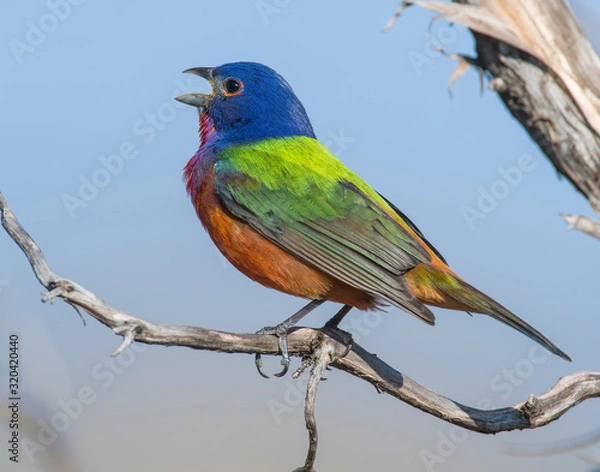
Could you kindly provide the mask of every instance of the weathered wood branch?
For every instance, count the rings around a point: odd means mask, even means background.
[[[381,391],[445,421],[477,432],[489,434],[517,429],[528,429],[540,427],[558,419],[567,411],[586,399],[600,397],[600,372],[579,372],[561,378],[551,389],[539,396],[531,395],[527,400],[512,406],[493,410],[482,410],[463,405],[426,388],[393,368],[377,357],[356,344],[347,344],[347,333],[334,328],[326,327],[322,329],[296,328],[290,333],[288,341],[290,354],[304,359],[299,374],[308,364],[313,364],[307,397],[305,416],[310,435],[310,447],[304,471],[311,472],[315,457],[317,441],[314,408],[317,386],[324,369],[329,365],[368,382]],[[134,341],[145,343],[233,353],[274,355],[278,353],[278,344],[275,336],[258,334],[238,334],[196,327],[159,324],[133,316],[111,306],[95,294],[73,281],[63,278],[50,269],[40,248],[18,222],[0,192],[0,214],[2,226],[25,254],[38,280],[49,292],[42,297],[44,301],[60,298],[72,305],[83,309],[96,319],[123,337],[123,343],[113,354],[117,354]]]
[[[568,230],[577,230],[587,234],[597,239],[600,239],[600,222],[584,216],[576,215],[561,214],[560,216],[564,219],[567,224]]]
[[[432,1],[404,1],[395,16],[394,21],[407,5],[416,5],[439,13],[449,21],[460,23],[468,27],[474,36],[477,55],[476,65],[491,75],[490,88],[497,92],[509,111],[523,126],[561,175],[565,176],[588,200],[596,214],[600,215],[600,81],[600,59],[564,0],[454,0],[453,3]]]

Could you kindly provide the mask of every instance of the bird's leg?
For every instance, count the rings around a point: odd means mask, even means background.
[[[353,307],[349,305],[344,305],[325,325],[326,328],[337,328],[339,324],[348,313]]]
[[[349,305],[345,305],[323,326],[324,330],[331,330],[327,333],[346,346],[345,352],[343,353],[341,357],[345,357],[353,346],[353,339],[351,334],[339,328],[339,324],[353,307]]]
[[[278,338],[279,349],[282,355],[281,364],[283,368],[281,372],[274,374],[275,376],[280,377],[284,376],[288,372],[290,361],[288,349],[287,336],[288,331],[305,316],[321,304],[326,300],[313,300],[290,317],[281,323],[273,327],[266,327],[258,331],[257,334],[271,334],[277,336]],[[262,360],[261,356],[258,352],[255,356],[255,364],[260,375],[267,379],[268,377],[262,369]]]

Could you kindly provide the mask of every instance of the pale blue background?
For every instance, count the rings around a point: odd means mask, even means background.
[[[534,345],[528,338],[488,318],[438,310],[438,324],[434,329],[395,309],[377,318],[353,317],[362,323],[361,344],[416,380],[460,402],[474,405],[485,397],[495,406],[510,405],[549,388],[560,376],[579,370],[599,370],[598,240],[566,230],[558,212],[591,214],[588,204],[554,170],[492,92],[479,93],[478,75],[471,70],[455,84],[451,98],[445,88],[456,63],[438,55],[416,67],[410,58],[427,57],[429,14],[413,7],[388,34],[380,31],[397,7],[397,1],[263,2],[280,7],[265,19],[254,2],[197,2],[89,1],[74,7],[19,64],[9,42],[25,39],[29,21],[38,24],[50,10],[46,2],[10,2],[0,5],[2,84],[0,88],[1,130],[0,188],[19,219],[43,249],[53,270],[95,291],[114,306],[150,320],[245,332],[278,322],[298,308],[304,301],[268,290],[244,278],[219,256],[196,218],[181,181],[181,170],[198,145],[196,112],[171,101],[181,82],[195,91],[208,90],[202,79],[180,75],[183,69],[240,60],[263,61],[287,78],[308,110],[318,136],[353,169],[411,216],[461,276],[489,293],[541,330],[574,358],[573,365],[549,355],[535,367],[527,358]],[[46,451],[35,455],[38,465],[61,450],[86,471],[126,470],[290,470],[302,463],[307,442],[297,384],[290,379],[264,381],[253,371],[252,358],[153,346],[120,361],[127,365],[109,386],[108,367],[97,366],[121,341],[89,316],[86,329],[70,306],[40,304],[40,287],[16,245],[0,231],[0,352],[5,352],[8,331],[21,333],[23,387],[30,399],[23,410],[34,420],[33,437],[39,433],[35,420],[49,421],[60,409],[57,402],[75,398],[80,388],[90,386],[97,396]],[[454,431],[448,424],[375,392],[371,386],[333,370],[321,387],[317,406],[321,440],[317,470],[425,470],[420,454],[435,451],[441,437]],[[531,447],[566,440],[597,428],[598,402],[586,402],[546,429],[486,437],[471,433],[430,470],[443,471],[590,470],[575,453],[524,459],[503,454],[516,443]],[[496,168],[514,166],[522,154],[531,154],[536,165],[496,208],[471,229],[460,212],[465,205],[476,207],[480,187],[488,189],[501,178]],[[81,175],[89,180],[103,165],[99,157],[113,154],[130,141],[138,152],[86,207],[69,214],[62,199],[65,194],[78,196]],[[464,29],[437,22],[432,37],[445,41],[447,50],[472,53],[472,37]],[[600,10],[594,2],[579,0],[573,5],[587,30],[597,32]],[[161,112],[164,119],[152,136],[140,133],[148,114]],[[305,322],[319,327],[338,307],[327,304]],[[517,366],[525,378],[513,386],[501,377]],[[331,134],[351,137],[343,148],[332,141]],[[286,407],[277,423],[268,405]],[[600,445],[583,452],[600,459]],[[21,470],[34,470],[22,452]],[[279,363],[267,358],[269,370]]]

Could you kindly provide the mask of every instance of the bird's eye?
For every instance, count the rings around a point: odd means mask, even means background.
[[[231,96],[239,94],[241,92],[243,85],[241,81],[232,78],[228,78],[223,82],[224,95]]]

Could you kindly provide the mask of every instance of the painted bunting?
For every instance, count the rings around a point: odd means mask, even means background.
[[[191,68],[185,71],[207,79],[212,87],[212,94],[185,94],[176,99],[199,109],[200,147],[184,168],[184,180],[198,216],[216,246],[235,267],[250,278],[270,288],[313,301],[277,327],[261,330],[279,336],[285,372],[288,363],[285,333],[296,321],[325,300],[345,305],[335,318],[336,323],[353,307],[363,310],[374,310],[391,303],[433,326],[435,318],[427,305],[488,315],[520,331],[565,360],[571,359],[541,333],[488,296],[466,282],[451,270],[444,259],[409,218],[348,168],[317,140],[305,109],[287,82],[273,70],[259,63],[237,62],[214,67]]]

